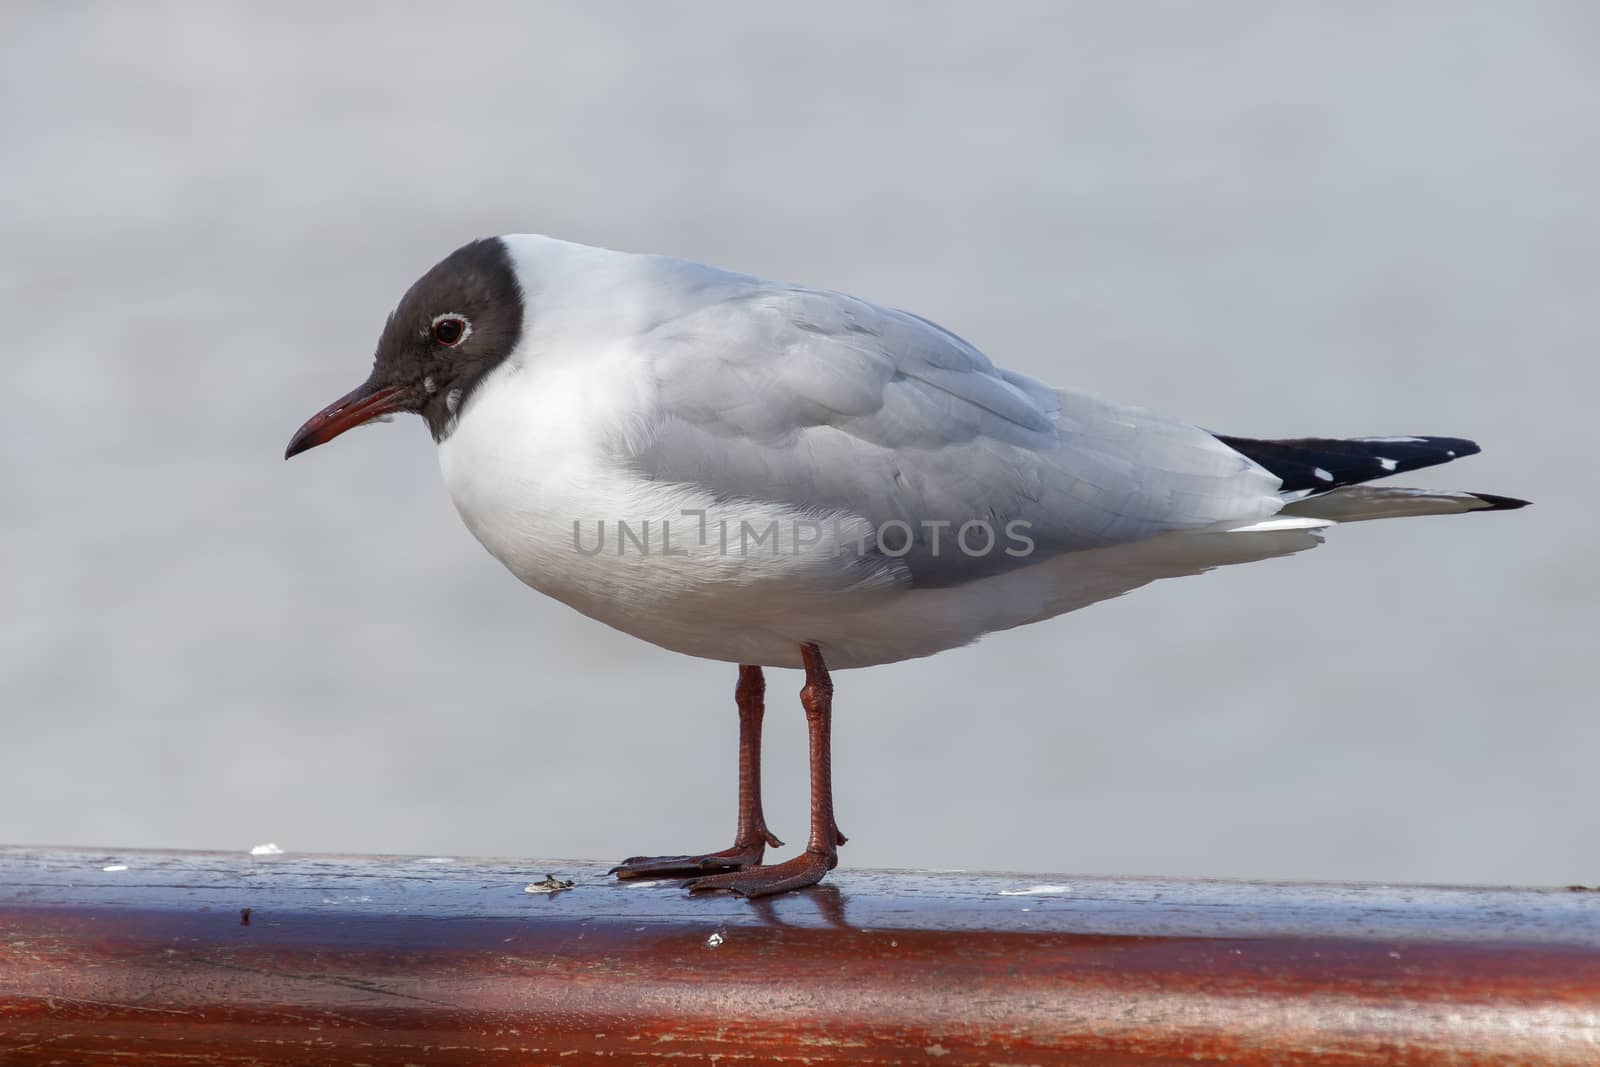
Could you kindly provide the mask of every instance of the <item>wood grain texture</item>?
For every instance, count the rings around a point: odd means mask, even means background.
[[[897,1063],[1369,1065],[1600,1065],[1600,894],[1580,891],[1232,883],[920,872],[837,871],[825,885],[767,901],[688,896],[676,881],[618,883],[587,863],[0,848],[0,1064],[294,1064]],[[525,893],[548,873],[575,884],[565,892]]]

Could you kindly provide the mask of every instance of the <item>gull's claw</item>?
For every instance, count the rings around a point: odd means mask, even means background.
[[[744,897],[758,897],[776,894],[817,884],[837,862],[835,858],[808,851],[779,864],[752,866],[734,871],[697,878],[687,884],[686,888],[693,892],[727,890]]]

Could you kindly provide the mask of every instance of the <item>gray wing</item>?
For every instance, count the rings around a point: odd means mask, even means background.
[[[1277,478],[1195,426],[1050,387],[996,367],[968,342],[924,319],[837,293],[744,280],[716,292],[715,298],[654,328],[644,342],[658,392],[650,427],[633,438],[627,457],[647,478],[692,484],[724,500],[765,500],[816,512],[864,516],[877,531],[898,520],[914,537],[908,552],[900,552],[907,530],[897,526],[873,550],[903,557],[916,586],[942,586],[968,581],[1063,552],[1137,540],[1168,530],[1267,517],[1278,510]],[[971,529],[964,548],[953,540],[964,523],[983,523],[999,537],[1015,522],[1034,546],[1025,557],[1001,551],[968,552],[984,545],[983,529]]]

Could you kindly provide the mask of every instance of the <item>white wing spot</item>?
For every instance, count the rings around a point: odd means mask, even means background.
[[[1334,476],[1328,471],[1320,467],[1314,468],[1314,473],[1317,478],[1324,481],[1331,482],[1334,480]]]
[[[270,855],[280,855],[285,852],[281,847],[274,843],[270,842],[253,846],[250,850],[250,854],[255,856]]]
[[[1384,470],[1391,472],[1397,470],[1397,461],[1389,458],[1379,457],[1379,461]]]
[[[128,870],[128,866],[124,864],[112,864],[101,867],[104,872],[120,872]]]

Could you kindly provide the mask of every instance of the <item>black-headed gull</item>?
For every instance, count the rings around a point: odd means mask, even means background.
[[[1320,542],[1322,529],[1341,521],[1516,508],[1525,502],[1487,494],[1373,487],[1358,483],[1476,453],[1470,440],[1419,436],[1267,441],[1219,435],[1175,419],[1055,388],[995,366],[971,344],[926,319],[842,294],[759,279],[671,257],[617,253],[537,235],[480,239],[454,252],[412,285],[384,327],[369,380],[309,420],[291,439],[288,457],[392,412],[420,413],[436,440],[446,487],[467,528],[521,580],[602,622],[673,651],[739,664],[739,817],[735,845],[717,853],[627,859],[618,875],[701,874],[689,887],[764,895],[815,883],[838,862],[830,780],[831,668],[859,667],[923,656],[1110,598],[1155,580],[1298,551]],[[764,824],[758,777],[765,666],[804,668],[803,704],[810,728],[812,812],[806,851],[785,863],[762,865],[765,847],[780,844]]]

